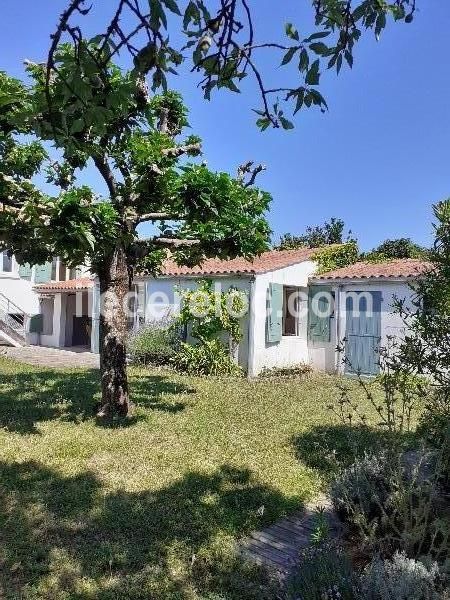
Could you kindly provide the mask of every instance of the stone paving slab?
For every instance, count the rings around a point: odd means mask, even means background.
[[[311,545],[311,535],[315,528],[317,520],[317,509],[320,507],[324,509],[324,513],[330,528],[330,536],[334,538],[339,537],[342,532],[339,520],[335,514],[328,498],[320,497],[314,502],[306,506],[304,510],[293,514],[258,532],[254,532],[240,543],[240,550],[244,557],[278,572],[280,576],[287,577],[299,561],[299,556],[301,551]]]
[[[85,348],[61,349],[44,347],[40,346],[6,347],[1,346],[0,351],[1,355],[16,361],[36,366],[41,366],[51,368],[99,368],[99,355],[88,352]]]

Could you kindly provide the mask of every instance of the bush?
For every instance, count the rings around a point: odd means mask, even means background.
[[[360,580],[360,598],[366,600],[441,600],[441,579],[438,565],[434,562],[428,567],[422,562],[407,558],[404,553],[396,553],[391,560],[383,560],[376,558],[371,561],[362,574]]]
[[[132,363],[143,364],[168,365],[175,355],[180,343],[180,335],[176,328],[170,320],[167,319],[163,321],[157,321],[147,324],[136,332],[131,333],[128,340],[128,350]]]
[[[441,451],[443,460],[442,469],[442,480],[445,487],[450,490],[450,400],[446,391],[440,389],[440,392],[435,393],[427,405],[421,417],[418,431],[427,441],[430,444]]]
[[[233,361],[223,343],[218,340],[212,340],[204,340],[197,344],[193,345],[182,343],[180,349],[172,359],[172,363],[176,369],[191,375],[227,375],[242,376],[242,369]]]
[[[300,363],[300,364],[287,367],[283,367],[265,368],[260,372],[260,377],[265,378],[290,378],[307,377],[314,371],[311,365],[307,363]]]
[[[353,519],[356,512],[362,512],[369,521],[381,515],[380,505],[384,505],[388,499],[389,493],[390,468],[386,453],[375,455],[366,454],[361,458],[357,459],[351,466],[341,471],[335,478],[331,486],[331,499],[335,509],[340,518],[345,521]]]
[[[355,581],[350,560],[342,549],[332,544],[309,548],[300,554],[298,568],[287,584],[287,595],[289,600],[356,600],[355,589]]]
[[[370,553],[377,552],[384,556],[391,556],[396,551],[403,551],[413,559],[427,554],[437,559],[446,557],[450,535],[450,525],[444,516],[440,517],[439,496],[440,492],[439,475],[439,464],[435,454],[418,452],[407,455],[383,454],[363,457],[336,477],[331,489],[332,501],[339,515],[348,521],[354,532],[360,538],[362,549]]]

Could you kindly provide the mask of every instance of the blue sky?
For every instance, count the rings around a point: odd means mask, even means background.
[[[377,44],[371,34],[366,35],[356,49],[354,70],[343,70],[339,77],[329,71],[323,76],[321,89],[331,109],[325,114],[312,110],[298,113],[293,131],[258,131],[250,108],[258,108],[259,101],[254,85],[248,81],[241,95],[223,92],[206,102],[196,87],[197,77],[185,74],[170,81],[171,87],[182,92],[191,111],[190,120],[193,130],[203,137],[205,158],[211,168],[233,172],[241,162],[250,159],[267,164],[267,171],[259,180],[259,185],[272,193],[274,200],[269,218],[276,240],[283,232],[300,233],[307,225],[320,223],[332,216],[341,217],[358,238],[363,249],[368,249],[387,238],[408,236],[420,243],[429,244],[432,238],[432,204],[450,195],[450,114],[449,110],[450,76],[447,43],[450,26],[450,4],[444,0],[418,0],[420,11],[411,25],[392,24]],[[61,0],[2,0],[0,15],[0,69],[18,76],[23,76],[22,59],[44,60],[48,45],[48,37],[65,2]],[[284,22],[292,20],[303,34],[311,33],[309,0],[293,0],[275,3],[271,0],[251,0],[255,8],[257,39],[280,38]],[[272,58],[262,55],[260,63],[272,82],[283,82],[282,72]],[[101,12],[92,16],[90,24],[94,32],[102,16]]]

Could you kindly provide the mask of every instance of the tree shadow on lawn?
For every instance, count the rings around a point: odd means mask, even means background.
[[[30,370],[11,373],[2,373],[0,381],[0,428],[20,433],[38,433],[37,423],[58,419],[78,423],[94,418],[96,407],[100,398],[99,370],[78,370],[74,372],[55,370]],[[132,399],[139,414],[126,419],[96,419],[97,425],[104,427],[127,427],[145,419],[144,410],[155,410],[174,413],[184,410],[187,404],[184,398],[196,391],[181,384],[172,382],[164,375],[130,376],[130,387]],[[183,401],[175,401],[171,396],[183,396]]]
[[[293,438],[293,443],[297,458],[309,467],[320,472],[325,478],[329,478],[340,469],[350,465],[356,457],[360,457],[367,453],[373,453],[381,450],[386,447],[390,434],[386,431],[364,425],[356,425],[337,424],[333,425],[323,425],[317,426]],[[414,446],[416,441],[415,433],[404,433],[399,439],[399,434],[396,434],[397,441],[407,446]]]
[[[211,474],[191,472],[168,487],[153,491],[129,492],[123,491],[105,492],[101,480],[89,471],[69,478],[37,462],[7,464],[0,461],[0,596],[7,598],[21,597],[24,587],[39,597],[114,599],[120,598],[191,599],[193,587],[212,592],[224,586],[230,599],[272,599],[267,575],[261,569],[244,563],[233,551],[223,554],[221,535],[239,536],[273,521],[284,513],[294,509],[294,501],[255,480],[250,472],[225,465]],[[258,509],[265,506],[264,517]]]

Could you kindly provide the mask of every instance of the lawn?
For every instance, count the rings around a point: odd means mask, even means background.
[[[243,379],[215,379],[189,378],[162,371],[131,370],[131,389],[137,410],[126,423],[96,422],[92,407],[98,395],[98,372],[86,370],[48,370],[0,360],[0,598],[112,598],[181,599],[214,598],[207,593],[225,588],[230,599],[273,598],[261,572],[250,572],[232,550],[234,540],[302,506],[320,491],[337,457],[344,460],[351,445],[368,446],[378,437],[376,431],[345,427],[326,406],[339,396],[342,379],[316,374],[304,379],[270,379],[251,382]],[[355,397],[361,394],[356,383],[349,383]]]

